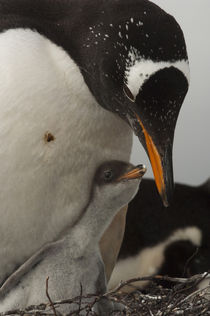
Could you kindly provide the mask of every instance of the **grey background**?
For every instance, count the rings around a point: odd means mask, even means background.
[[[210,0],[152,0],[167,12],[173,15],[181,26],[185,35],[186,43],[187,43],[191,74],[191,80],[189,92],[183,104],[178,120],[175,135],[173,160],[174,158],[174,177],[176,182],[195,184],[200,184],[210,177],[210,108],[209,104],[210,88]],[[131,159],[132,163],[144,163],[148,166],[147,177],[153,177],[149,161],[142,147],[135,137]]]

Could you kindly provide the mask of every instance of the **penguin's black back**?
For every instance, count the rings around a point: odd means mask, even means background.
[[[109,48],[113,48],[113,44],[120,40],[124,43],[125,39],[119,39],[120,24],[122,21],[122,28],[125,28],[125,21],[130,22],[129,37],[129,41],[133,47],[138,47],[141,42],[141,54],[146,58],[148,57],[155,61],[181,60],[187,58],[186,47],[183,47],[184,39],[177,38],[177,29],[182,33],[180,28],[175,19],[155,4],[147,0],[129,0],[129,4],[127,0],[32,0],[1,0],[0,5],[0,32],[13,28],[29,28],[37,31],[51,40],[58,45],[62,46],[65,50],[71,53],[76,60],[78,55],[82,58],[79,53],[79,47],[82,48],[84,56],[84,47],[81,46],[87,42],[87,36],[91,36],[89,45],[96,50],[100,47]],[[98,46],[94,45],[96,40],[95,34],[91,34],[90,26],[97,32],[102,32],[101,37],[97,38]],[[113,40],[105,43],[103,35],[107,33]],[[89,49],[85,54],[93,56],[93,50]],[[150,37],[145,42],[145,34],[149,33]],[[154,49],[154,44],[162,49]],[[141,20],[143,27],[137,25]],[[170,45],[172,40],[175,45]],[[135,20],[132,24],[130,19]],[[171,32],[165,32],[166,29]],[[119,46],[117,52],[119,55]],[[136,32],[138,28],[138,35]]]
[[[99,104],[106,109],[113,111],[114,104],[121,107],[121,117],[127,110],[127,105],[123,110],[124,104],[121,94],[125,77],[126,65],[129,53],[133,49],[141,55],[141,58],[155,62],[174,62],[188,59],[183,33],[180,27],[173,17],[160,8],[155,4],[147,0],[99,0],[0,0],[0,33],[6,30],[17,28],[24,28],[34,30],[64,49],[79,67],[82,74],[87,85]],[[187,83],[184,77],[184,91],[187,87]]]

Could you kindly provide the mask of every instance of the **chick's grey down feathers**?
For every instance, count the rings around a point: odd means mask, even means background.
[[[49,277],[49,292],[51,299],[55,301],[76,296],[80,294],[80,284],[82,287],[83,294],[103,294],[106,290],[106,278],[98,244],[101,237],[115,215],[117,209],[125,205],[133,198],[137,191],[140,183],[141,177],[127,181],[124,180],[118,181],[119,176],[124,174],[133,168],[133,166],[122,162],[116,161],[103,164],[98,170],[93,180],[92,188],[89,202],[80,219],[63,238],[58,241],[48,244],[35,254],[14,273],[9,277],[0,290],[0,312],[18,308],[24,308],[29,305],[35,305],[40,303],[46,301],[46,278]],[[113,308],[112,304],[103,300],[96,305],[96,309],[100,310],[101,315],[106,315],[107,311]],[[61,310],[66,313],[70,311],[74,310],[75,306],[65,305]],[[109,176],[107,179],[107,172]]]

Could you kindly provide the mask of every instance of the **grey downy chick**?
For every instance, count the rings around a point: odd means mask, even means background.
[[[22,309],[27,306],[40,304],[47,301],[46,292],[46,278],[49,277],[49,286],[48,290],[52,301],[56,301],[74,297],[80,294],[82,288],[82,294],[102,294],[106,292],[107,287],[104,267],[98,244],[104,232],[107,228],[118,210],[132,200],[138,190],[141,179],[147,169],[142,165],[135,167],[133,165],[119,161],[110,161],[102,164],[96,171],[93,180],[88,204],[83,211],[81,217],[66,235],[61,239],[55,242],[50,243],[45,246],[28,260],[15,272],[9,277],[0,289],[0,312],[4,312],[12,309]],[[95,304],[95,311],[101,315],[106,315],[111,310],[115,307],[111,303],[104,299]],[[60,312],[67,313],[79,309],[76,304],[66,304],[61,307]],[[87,314],[84,310],[80,315]]]

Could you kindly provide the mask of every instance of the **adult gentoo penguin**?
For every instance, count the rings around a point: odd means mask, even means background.
[[[46,301],[46,280],[49,276],[49,293],[54,302],[66,298],[71,298],[75,297],[81,293],[81,284],[83,295],[92,294],[102,294],[106,292],[106,280],[103,262],[101,258],[99,247],[99,242],[105,230],[111,222],[117,210],[126,205],[136,194],[142,177],[146,171],[145,166],[141,165],[135,167],[131,164],[119,161],[110,161],[102,164],[96,171],[91,186],[89,201],[85,209],[83,209],[81,217],[75,226],[61,239],[55,242],[50,243],[44,247],[34,255],[13,274],[8,279],[0,290],[0,312],[7,311],[13,309],[24,309],[28,306],[37,305]],[[95,310],[100,315],[108,315],[115,307],[106,299],[98,302],[95,306]],[[67,304],[62,307],[60,311],[67,314],[78,309],[78,304]],[[87,298],[79,308],[79,315],[88,315],[86,310],[81,311],[83,304],[87,305]],[[93,297],[89,303],[95,299]]]
[[[124,238],[120,252],[118,261],[114,269],[109,286],[114,287],[122,280],[126,280],[135,277],[159,274],[180,277],[187,277],[208,271],[210,267],[210,236],[209,232],[210,222],[210,179],[198,186],[194,186],[176,183],[174,193],[174,200],[172,204],[168,209],[164,209],[159,200],[158,194],[154,187],[154,181],[150,179],[143,179],[139,192],[129,205]],[[139,282],[134,284],[140,287],[144,287],[147,284]],[[132,286],[126,289],[126,291],[133,291]]]
[[[182,31],[175,19],[147,0],[93,0],[0,0],[0,80],[1,84],[0,95],[0,161],[1,165],[0,176],[1,181],[0,204],[0,277],[1,281],[45,243],[57,239],[62,232],[73,226],[80,216],[80,210],[86,205],[89,194],[90,182],[96,166],[107,160],[129,160],[131,150],[133,129],[148,153],[154,172],[157,186],[165,205],[169,202],[173,185],[172,158],[172,148],[175,126],[179,111],[187,91],[189,77],[186,47]],[[114,232],[118,232],[116,224],[112,230],[112,246],[114,243]]]

